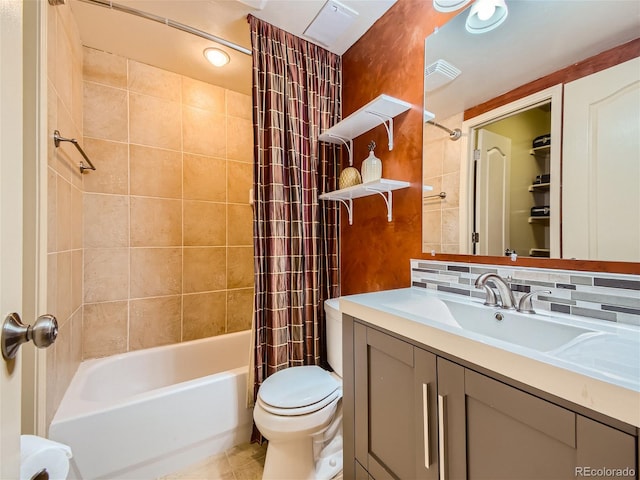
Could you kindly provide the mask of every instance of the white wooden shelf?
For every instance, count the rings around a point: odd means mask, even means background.
[[[392,180],[388,179],[381,179],[376,181],[365,183],[319,195],[319,199],[331,201],[338,201],[344,204],[348,211],[349,224],[351,225],[353,221],[353,199],[379,194],[384,199],[387,206],[387,218],[389,222],[392,220],[392,191],[409,187],[410,183],[405,181]]]
[[[412,105],[404,101],[383,94],[359,109],[324,132],[318,137],[320,141],[329,143],[346,145],[349,155],[349,164],[353,166],[353,139],[377,126],[383,124],[387,130],[390,152],[393,148],[393,118],[402,113],[410,109]]]

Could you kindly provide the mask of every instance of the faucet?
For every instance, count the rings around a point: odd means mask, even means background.
[[[519,304],[517,310],[521,313],[532,314],[536,313],[533,308],[532,303],[532,298],[540,293],[549,294],[553,293],[549,290],[540,290],[538,291],[533,291],[526,294],[520,299]]]
[[[485,273],[476,278],[475,287],[484,289],[486,296],[484,304],[488,306],[498,306],[495,294],[491,287],[490,287],[485,283],[489,280],[493,282],[500,296],[501,302],[501,307],[505,309],[515,309],[515,299],[509,286],[503,278],[494,273]]]

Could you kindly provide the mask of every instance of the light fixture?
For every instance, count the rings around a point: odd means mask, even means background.
[[[470,9],[468,17],[465,25],[468,32],[475,34],[485,33],[501,25],[506,19],[508,14],[508,10],[504,0],[476,0]]]
[[[230,59],[229,55],[225,52],[217,48],[206,48],[203,52],[206,59],[213,65],[217,67],[221,67],[229,63]]]
[[[469,3],[472,0],[433,0],[433,5],[434,9],[440,12],[451,12],[460,9]]]

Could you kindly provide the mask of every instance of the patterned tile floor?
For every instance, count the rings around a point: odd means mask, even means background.
[[[163,477],[158,480],[261,480],[262,476],[267,443],[266,442],[261,446],[254,444],[243,444],[232,448],[220,454],[208,458],[179,472]]]

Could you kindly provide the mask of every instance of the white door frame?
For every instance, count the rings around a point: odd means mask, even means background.
[[[25,324],[32,324],[46,307],[46,227],[47,223],[46,184],[47,177],[46,52],[46,3],[38,1],[0,0],[2,13],[0,21],[0,73],[1,95],[0,146],[1,150],[0,227],[0,321],[4,321],[5,315],[14,311],[20,314]],[[46,434],[46,352],[38,351],[31,343],[22,346],[16,358],[8,363],[0,358],[0,425],[0,478],[18,478],[20,462],[20,433]]]
[[[48,133],[47,95],[47,8],[53,8],[43,1],[23,2],[25,35],[22,61],[28,66],[24,75],[24,126],[23,130],[24,170],[24,203],[23,216],[25,225],[23,237],[25,263],[23,267],[23,321],[30,324],[47,311],[47,264],[48,186],[48,142],[53,142],[52,133]],[[22,432],[46,437],[46,364],[47,352],[36,348],[31,341],[22,347],[23,370],[22,375]]]
[[[472,194],[473,178],[473,164],[476,130],[496,121],[551,101],[552,105],[551,118],[551,150],[550,154],[551,162],[550,174],[552,179],[550,193],[550,207],[558,213],[551,216],[550,225],[550,236],[551,258],[561,258],[560,239],[560,196],[561,174],[561,143],[562,101],[563,85],[559,84],[543,90],[462,122],[460,184],[460,254],[472,254],[471,234],[473,230],[473,223],[472,214],[474,206],[474,199]]]
[[[22,62],[23,8],[21,0],[0,0],[0,99],[0,322],[4,322],[6,315],[13,312],[22,313],[22,260],[23,250],[22,233],[23,229],[22,206],[23,149],[22,144]],[[22,363],[18,354],[14,359],[7,361],[0,357],[0,478],[19,478],[20,454],[20,443],[21,379]]]

